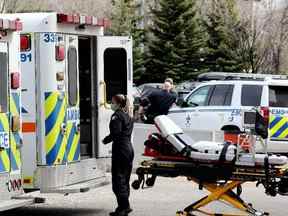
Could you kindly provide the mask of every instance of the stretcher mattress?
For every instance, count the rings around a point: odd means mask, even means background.
[[[190,137],[178,126],[167,116],[162,115],[155,118],[155,124],[158,129],[160,134],[168,143],[174,147],[179,154],[186,158],[190,158],[194,160],[200,161],[221,162],[235,162],[236,158],[237,146],[233,144],[229,143],[221,143],[206,141],[200,141],[196,142]],[[252,159],[255,166],[264,166],[266,154],[254,154],[252,157],[251,154],[241,154],[237,160],[244,164],[251,164]],[[286,156],[274,155],[269,155],[268,158],[269,164],[276,165],[283,165],[287,163],[288,159]]]

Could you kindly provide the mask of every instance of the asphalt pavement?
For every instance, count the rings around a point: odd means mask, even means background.
[[[103,187],[80,194],[72,194],[65,196],[58,194],[48,194],[42,195],[37,192],[32,194],[35,196],[41,196],[46,198],[46,203],[29,206],[1,213],[1,216],[86,216],[108,216],[110,211],[117,205],[113,194],[111,190],[111,184]],[[160,178],[156,181],[156,185],[152,188],[141,190],[131,190],[131,205],[134,210],[129,216],[175,216],[176,211],[184,209],[188,205],[207,194],[207,192],[198,190],[198,186],[188,181],[184,178]],[[275,197],[269,197],[265,195],[263,188],[256,188],[254,183],[249,183],[244,186],[243,191],[243,198],[253,205],[256,209],[268,212],[274,216],[288,216],[288,197],[279,196]],[[218,202],[209,206],[208,210],[226,211],[230,213],[232,212],[226,206]],[[237,212],[233,210],[232,213]]]
[[[1,216],[108,216],[110,212],[116,207],[116,201],[111,188],[111,184],[106,186],[89,191],[85,193],[73,194],[66,196],[58,194],[39,194],[39,192],[32,193],[33,196],[46,198],[46,203],[29,206],[0,213]],[[184,178],[159,178],[153,188],[141,190],[131,190],[131,205],[134,210],[129,216],[175,216],[176,211],[182,210],[188,205],[206,195],[208,192],[198,190],[198,186],[188,181]],[[263,187],[256,188],[255,183],[244,184],[242,198],[248,202],[253,204],[253,207],[262,211],[268,212],[273,216],[288,216],[288,197],[279,196],[271,197],[265,195]],[[155,131],[155,128],[136,124],[134,134],[135,161],[134,168],[136,168],[141,160],[144,147],[143,142],[149,133]],[[219,212],[224,210],[228,213],[235,213],[238,211],[228,209],[223,203],[216,202],[210,205],[208,209]],[[137,177],[133,175],[131,182]]]

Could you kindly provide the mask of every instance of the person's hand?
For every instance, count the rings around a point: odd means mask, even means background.
[[[109,143],[110,143],[110,141],[109,136],[106,136],[102,141],[103,144],[105,145]]]

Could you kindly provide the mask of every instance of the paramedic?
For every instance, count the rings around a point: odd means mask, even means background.
[[[176,92],[173,91],[173,80],[169,78],[167,78],[164,83],[163,85],[163,89],[161,90],[155,90],[150,93],[146,98],[143,98],[141,102],[140,113],[145,115],[144,122],[149,124],[153,124],[154,122],[154,118],[159,115],[167,115],[172,105],[176,102],[177,96]]]
[[[131,141],[131,136],[133,128],[133,122],[130,111],[130,106],[129,101],[126,96],[120,94],[112,97],[112,102],[111,107],[114,112],[111,118],[109,127],[110,129],[110,134],[103,139],[103,143],[106,144],[112,142],[112,188],[117,200],[118,206],[115,211],[110,213],[111,216],[125,216],[129,214],[132,210],[129,203],[130,187],[130,176],[131,176],[133,160],[134,156],[134,152]]]

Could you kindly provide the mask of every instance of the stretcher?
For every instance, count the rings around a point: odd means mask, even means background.
[[[258,211],[240,197],[242,190],[242,184],[249,182],[255,182],[264,186],[266,195],[275,196],[278,194],[288,195],[288,167],[287,163],[288,159],[286,156],[259,154],[252,151],[253,145],[248,146],[243,145],[239,147],[239,143],[235,144],[206,142],[195,142],[190,138],[176,125],[166,116],[160,116],[155,119],[155,124],[159,132],[151,135],[145,143],[145,151],[144,155],[152,157],[152,159],[143,161],[136,171],[138,179],[131,184],[134,189],[149,187],[153,186],[157,177],[172,177],[185,176],[187,180],[192,181],[198,184],[200,189],[204,188],[211,193],[188,206],[182,211],[177,212],[176,216],[192,216],[199,212],[203,215],[240,215],[268,215],[268,213]],[[222,201],[239,210],[242,214],[229,214],[221,212],[209,212],[203,208],[215,201]],[[255,136],[244,134],[248,140]],[[242,139],[239,135],[239,141],[248,142]]]

